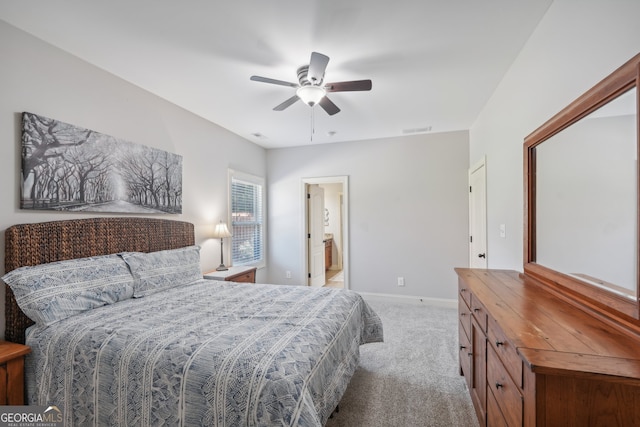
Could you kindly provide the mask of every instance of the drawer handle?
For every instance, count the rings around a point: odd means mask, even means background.
[[[478,308],[474,308],[473,310],[474,312],[478,312],[481,310]]]
[[[466,313],[462,312],[464,313],[460,313],[460,316],[466,316]]]
[[[503,384],[502,384],[498,382],[496,382],[495,385],[496,389],[498,389],[503,388]]]
[[[468,352],[467,356],[468,355],[469,356],[473,356],[473,353],[472,352]]]
[[[460,350],[466,349],[466,346],[460,345]]]
[[[498,347],[503,346],[504,344],[504,342],[500,341],[496,341],[495,344]]]
[[[468,290],[465,288],[461,288],[463,289],[460,289],[461,294],[462,292],[466,292]]]

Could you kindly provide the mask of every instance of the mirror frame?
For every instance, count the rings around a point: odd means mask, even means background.
[[[640,249],[636,261],[636,295],[635,300],[627,298],[597,287],[570,276],[536,263],[536,147],[558,133],[629,90],[636,86],[636,151],[640,150],[640,113],[638,109],[640,105],[640,54],[638,54],[570,104],[525,138],[524,145],[524,269],[525,275],[536,279],[555,295],[594,314],[602,316],[609,320],[640,332]],[[636,170],[636,199],[637,219],[636,246],[640,248],[640,204],[638,194],[640,190],[640,172]]]

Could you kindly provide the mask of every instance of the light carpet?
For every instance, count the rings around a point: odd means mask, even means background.
[[[327,423],[326,427],[393,426],[476,427],[478,423],[463,376],[459,375],[457,309],[423,304],[398,302],[367,298],[369,303],[382,319],[384,328],[384,343],[371,343],[360,347],[360,364],[339,405],[339,410]]]

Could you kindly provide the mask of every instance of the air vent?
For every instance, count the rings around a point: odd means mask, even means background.
[[[415,128],[403,129],[402,133],[405,134],[409,134],[424,133],[429,132],[433,129],[432,128],[431,126],[428,126],[420,128]]]

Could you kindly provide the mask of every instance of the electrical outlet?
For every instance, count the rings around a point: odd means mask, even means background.
[[[286,271],[286,277],[287,279],[291,279],[292,275],[291,276],[291,271]]]
[[[397,286],[405,286],[405,282],[404,277],[398,277],[397,280]]]

